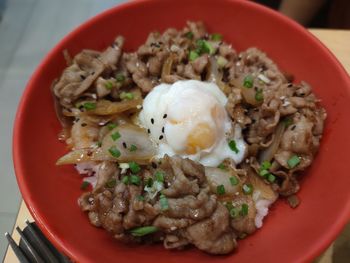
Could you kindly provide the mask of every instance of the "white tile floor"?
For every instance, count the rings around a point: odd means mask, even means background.
[[[0,176],[0,260],[3,256],[7,245],[3,233],[6,231],[11,231],[13,226],[18,209],[20,198],[20,194],[17,185],[14,173],[11,154],[12,134],[12,127],[18,102],[28,80],[35,68],[46,53],[66,34],[78,25],[90,17],[105,9],[125,1],[126,0],[8,0],[0,24],[0,134],[0,165],[1,169]],[[0,0],[2,4],[5,0]]]

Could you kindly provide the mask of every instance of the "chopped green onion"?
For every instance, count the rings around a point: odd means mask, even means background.
[[[84,190],[88,188],[90,184],[89,182],[85,181],[83,181],[80,187],[81,190]]]
[[[125,80],[125,76],[121,73],[117,73],[119,74],[116,74],[116,78],[117,82],[123,82]]]
[[[239,182],[237,178],[238,177],[232,176],[229,178],[231,185],[233,185],[233,186],[238,184]]]
[[[169,209],[168,199],[162,194],[160,196],[159,202],[160,200],[161,210],[164,211],[165,211]]]
[[[108,129],[111,130],[113,130],[116,126],[117,128],[117,124],[113,123],[108,123],[107,126]]]
[[[222,195],[226,194],[225,193],[225,189],[224,185],[218,185],[217,188],[217,194]]]
[[[114,132],[111,136],[112,140],[115,141],[121,137],[120,133],[118,131]]]
[[[193,61],[199,57],[199,54],[195,51],[190,51],[189,56],[189,60],[192,61]]]
[[[267,176],[269,173],[269,171],[264,169],[259,171],[259,175],[263,177]]]
[[[156,181],[160,182],[164,182],[164,174],[165,176],[164,172],[160,171],[157,171],[155,174]]]
[[[158,231],[158,228],[154,226],[143,226],[145,227],[140,227],[130,230],[131,235],[138,237],[139,237],[154,233]]]
[[[236,144],[235,140],[230,140],[228,144],[231,150],[235,152],[237,155],[239,151],[239,150],[236,145]]]
[[[247,77],[246,75],[243,81],[243,86],[247,88],[252,88],[253,86],[253,77],[251,75],[247,75]]]
[[[129,184],[130,179],[129,176],[124,176],[122,179],[122,183],[126,184],[125,185]]]
[[[131,144],[129,151],[132,152],[136,151],[137,150],[137,146],[133,144]]]
[[[113,83],[109,81],[105,82],[105,85],[106,89],[111,90],[113,87]]]
[[[85,102],[83,105],[83,107],[87,110],[94,110],[96,107],[96,103],[90,102]]]
[[[196,42],[198,53],[201,54],[206,53],[210,54],[214,54],[215,51],[211,44],[205,40],[201,39],[200,39]]]
[[[134,94],[130,92],[121,92],[120,97],[119,95],[120,99],[125,100],[123,99],[130,100],[134,99]]]
[[[140,167],[136,162],[132,161],[133,162],[129,162],[129,167],[132,173],[136,174],[137,173],[142,169]]]
[[[222,39],[222,35],[217,33],[215,33],[211,35],[211,39],[214,41],[221,41]]]
[[[245,204],[242,204],[240,213],[243,217],[244,216],[248,215],[248,209],[249,209],[248,205],[244,203]]]
[[[131,175],[130,178],[130,183],[138,186],[140,185],[141,181],[140,177],[136,175]]]
[[[109,188],[112,188],[116,186],[116,179],[114,178],[112,179],[111,179],[105,183],[105,186]]]
[[[221,56],[220,55],[217,59],[217,63],[220,68],[222,68],[228,63],[227,59]]]
[[[264,163],[263,161],[260,168],[263,169],[267,170],[271,168],[272,164],[268,161],[264,161]]]
[[[300,159],[297,155],[293,155],[287,162],[288,165],[290,169],[294,168],[295,167],[300,163]]]
[[[273,174],[269,173],[266,178],[267,178],[268,181],[272,183],[274,182],[276,178]]]
[[[231,218],[235,218],[238,217],[239,213],[239,209],[233,206],[231,202],[226,204],[226,208],[227,208],[231,217]]]
[[[258,89],[256,92],[255,96],[255,100],[259,102],[263,101],[264,97],[263,95],[263,91],[262,89]]]
[[[200,54],[207,53],[212,55],[213,53],[214,55],[215,50],[211,44],[209,42],[202,39],[198,39],[200,40],[197,40],[197,47],[200,52]]]
[[[144,201],[145,200],[144,196],[140,195],[139,195],[135,198],[139,201]]]
[[[233,208],[229,210],[229,213],[232,218],[237,218],[239,215],[239,209],[235,207],[233,207]]]
[[[108,149],[110,150],[108,150],[111,155],[116,158],[120,157],[121,153],[115,146],[113,146]]]
[[[286,128],[292,124],[293,124],[293,122],[292,118],[288,117],[286,118],[282,121],[284,125]]]
[[[189,39],[193,39],[194,35],[193,32],[190,31],[186,33],[185,36],[185,37]]]
[[[102,145],[102,141],[101,143],[100,141],[95,144],[99,147],[103,146]]]
[[[152,187],[153,185],[153,179],[150,177],[148,178],[146,183],[147,187]]]
[[[218,168],[222,170],[227,170],[227,168],[224,163],[222,163],[218,165]]]
[[[247,195],[250,194],[252,194],[253,190],[253,186],[250,184],[244,184],[242,187],[243,193]]]

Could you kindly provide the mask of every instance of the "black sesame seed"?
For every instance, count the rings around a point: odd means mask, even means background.
[[[160,41],[159,43],[150,43],[152,44],[149,46],[154,47],[160,48],[160,43],[159,45]]]
[[[164,133],[165,129],[165,127],[162,127],[162,133]]]
[[[305,96],[305,93],[300,93],[300,96]]]
[[[88,151],[87,154],[87,156],[91,157],[93,153],[92,151]]]
[[[124,141],[122,144],[125,149],[127,148],[127,145]]]
[[[80,77],[83,81],[84,80],[87,78],[83,75],[80,75]]]
[[[157,164],[154,162],[151,163],[152,167],[152,168],[156,169],[157,168]]]
[[[150,129],[147,129],[147,131],[150,135],[151,132]]]
[[[294,84],[290,83],[286,86],[288,87],[292,87],[293,85]]]
[[[294,130],[296,127],[296,125],[293,125],[291,128],[291,130]]]
[[[81,126],[84,127],[88,125],[86,123],[82,123]]]
[[[93,71],[92,70],[91,75],[94,75],[96,73]]]
[[[163,135],[160,135],[159,138],[159,140],[162,140],[163,139]]]
[[[254,87],[254,89],[257,93],[258,90],[258,87]]]
[[[163,117],[163,119],[167,118],[167,114],[164,114]]]
[[[155,119],[151,118],[151,123],[154,124],[154,120]]]

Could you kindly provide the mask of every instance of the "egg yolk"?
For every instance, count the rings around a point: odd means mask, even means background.
[[[215,143],[215,138],[216,136],[215,131],[213,131],[209,125],[205,123],[200,123],[196,125],[196,126],[190,133],[187,138],[186,153],[187,154],[191,155],[196,153],[200,150],[209,148],[210,147]]]

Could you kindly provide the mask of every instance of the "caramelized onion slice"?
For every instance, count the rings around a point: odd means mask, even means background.
[[[260,178],[258,176],[260,175],[253,174],[252,168],[250,173],[249,174],[250,181],[253,186],[254,191],[258,191],[260,192],[259,199],[264,199],[269,200],[273,202],[277,199],[278,196],[276,192],[272,189],[271,185],[270,185],[266,183]]]
[[[126,123],[115,128],[111,131],[103,138],[101,149],[108,154],[111,147],[115,147],[119,150],[121,154],[118,160],[123,162],[128,161],[147,162],[156,154],[156,150],[146,131],[138,126]],[[120,133],[120,138],[113,140],[112,135],[116,133]],[[136,150],[130,150],[133,144],[136,148]]]
[[[277,127],[275,132],[273,140],[269,147],[265,149],[260,153],[259,158],[259,162],[260,164],[265,161],[271,161],[273,158],[278,149],[279,146],[283,135],[285,130],[285,124],[282,122],[280,122]]]
[[[80,149],[74,150],[66,154],[57,160],[56,165],[76,164],[77,163],[89,161],[112,161],[112,157],[107,156],[100,148],[94,148],[96,149],[90,148],[84,148]]]
[[[209,81],[216,83],[221,90],[226,94],[224,95],[228,95],[231,91],[232,90],[230,86],[226,84],[222,81],[223,76],[223,72],[219,70],[218,63],[217,65],[217,60],[212,56],[210,56],[209,59],[209,65],[206,78],[208,82]]]
[[[167,83],[167,81],[166,77],[172,75],[172,69],[174,62],[176,58],[174,54],[170,54],[166,59],[164,62],[163,67],[162,65],[161,78],[162,82]]]
[[[134,161],[143,164],[147,164],[151,158],[156,154],[156,150],[152,142],[145,131],[137,126],[129,124],[123,124],[108,132],[103,138],[101,147],[77,149],[70,152],[59,159],[56,163],[57,165],[72,164],[88,161],[104,161],[125,162]],[[120,152],[120,156],[116,158],[110,152],[110,148],[116,149]],[[117,133],[121,136],[118,139],[114,140],[112,135]],[[115,138],[119,136],[114,136]]]
[[[223,170],[219,168],[209,167],[205,167],[205,174],[209,184],[210,189],[213,193],[217,193],[217,187],[221,185],[223,185],[225,189],[225,193],[224,196],[231,196],[237,192],[240,191],[241,186],[240,188],[241,183],[238,176],[237,175],[233,170],[227,171]],[[236,178],[238,182],[238,184],[236,185],[232,185],[230,179],[232,176]]]
[[[134,96],[135,97],[131,100],[125,100],[117,102],[113,102],[108,100],[98,100],[96,103],[96,108],[92,110],[87,111],[88,114],[103,115],[112,115],[124,112],[133,109],[137,108],[138,105],[142,105],[142,101],[141,93],[139,89],[135,89],[130,91]]]

